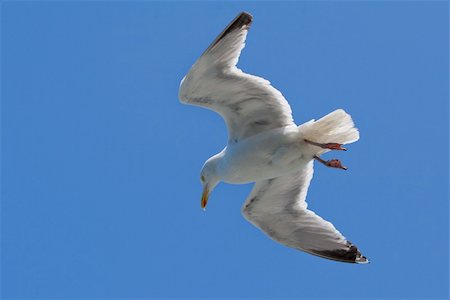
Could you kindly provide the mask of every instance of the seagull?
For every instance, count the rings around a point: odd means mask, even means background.
[[[363,264],[370,262],[353,243],[349,241],[330,223],[307,208],[306,197],[308,188],[313,175],[313,162],[317,161],[328,167],[347,170],[338,159],[324,160],[319,155],[334,150],[346,151],[343,145],[355,142],[359,139],[359,133],[352,120],[351,116],[341,109],[336,110],[318,120],[312,120],[299,126],[294,123],[290,106],[282,94],[265,79],[245,73],[236,67],[241,52],[245,45],[245,40],[253,18],[249,13],[242,12],[232,21],[204,52],[181,81],[179,91],[179,98],[182,103],[207,108],[220,114],[226,122],[228,133],[228,141],[226,147],[219,153],[208,159],[203,166],[200,177],[203,188],[201,207],[205,210],[210,194],[220,181],[235,184],[255,183],[253,189],[242,207],[242,214],[250,222],[274,240],[284,245],[324,258],[342,262]]]

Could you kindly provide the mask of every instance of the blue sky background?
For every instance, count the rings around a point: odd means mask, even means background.
[[[237,2],[15,2],[1,2],[1,89],[2,103],[1,298],[273,298],[448,298],[449,273],[448,170],[449,52],[448,1]],[[297,124],[325,115],[336,108],[344,108],[353,116],[362,138],[345,153],[327,153],[326,158],[338,157],[350,168],[346,173],[318,165],[308,195],[309,208],[329,220],[373,262],[368,265],[352,265],[325,260],[276,244],[242,218],[239,210],[252,185],[219,185],[211,197],[207,212],[201,211],[199,172],[205,160],[223,148],[227,135],[223,119],[209,111],[180,104],[177,98],[179,82],[200,54],[237,13],[244,10],[254,14],[254,22],[239,64],[242,70],[268,78],[289,100]]]

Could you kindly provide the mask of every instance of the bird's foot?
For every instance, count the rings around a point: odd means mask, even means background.
[[[341,169],[346,170],[347,170],[347,167],[343,166],[339,159],[334,159],[328,160],[326,161],[324,160],[318,156],[315,155],[314,158],[323,164],[328,167]]]
[[[324,149],[336,150],[340,150],[345,151],[348,149],[342,147],[342,144],[336,143],[319,143],[315,142],[305,139],[304,140],[304,141],[312,145],[320,147]]]

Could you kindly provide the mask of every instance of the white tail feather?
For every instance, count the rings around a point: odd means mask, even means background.
[[[355,142],[359,139],[359,133],[357,128],[355,128],[351,116],[341,109],[338,109],[316,121],[312,120],[300,126],[300,131],[302,134],[303,138],[319,143],[334,143],[347,144]]]

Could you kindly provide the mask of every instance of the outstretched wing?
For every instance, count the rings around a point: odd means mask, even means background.
[[[313,175],[313,162],[311,161],[304,169],[276,178],[257,182],[242,209],[244,217],[276,241],[287,246],[329,259],[352,263],[367,263],[368,259],[362,255],[356,246],[351,243],[329,222],[307,209],[307,204],[305,200],[308,188]]]
[[[236,67],[241,51],[244,47],[248,29],[252,21],[252,16],[244,12],[238,15],[214,41],[192,67],[180,83],[179,98],[182,103],[200,106],[216,111],[224,118],[227,124],[229,135],[229,142],[235,142],[261,132],[294,124],[289,104],[280,92],[270,85],[269,81],[259,77],[244,73]]]

